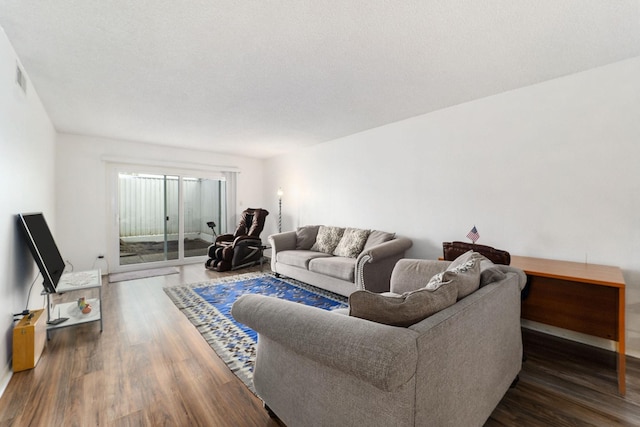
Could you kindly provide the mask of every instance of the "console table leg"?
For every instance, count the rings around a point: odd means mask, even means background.
[[[626,358],[625,337],[626,333],[625,318],[625,289],[623,288],[618,289],[618,361],[617,365],[618,375],[618,386],[619,394],[623,397],[626,393]]]

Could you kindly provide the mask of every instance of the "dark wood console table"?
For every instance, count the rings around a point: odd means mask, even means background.
[[[618,267],[517,256],[511,256],[511,266],[522,269],[527,274],[530,287],[527,298],[522,302],[522,318],[606,339],[617,342],[617,359],[618,389],[620,394],[624,395],[626,391],[625,336],[625,282],[621,271]]]

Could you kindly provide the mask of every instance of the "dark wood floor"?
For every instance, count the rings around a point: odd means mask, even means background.
[[[179,312],[163,291],[163,287],[200,281],[222,275],[204,269],[200,264],[182,267],[178,274],[103,285],[104,332],[100,333],[98,323],[53,331],[42,358],[35,369],[14,374],[0,402],[0,426],[278,426],[277,422],[269,418],[258,399],[229,371],[183,314]],[[615,379],[615,359],[608,353],[535,334],[526,333],[525,338],[526,361],[517,387],[509,391],[487,422],[485,426],[604,426],[615,425],[640,426],[640,361],[629,358],[627,370],[627,397],[618,397]]]

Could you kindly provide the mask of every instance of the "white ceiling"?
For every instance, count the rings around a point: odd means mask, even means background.
[[[350,0],[284,0],[280,1],[202,0],[68,0],[44,1],[0,0],[0,22],[58,131],[194,148],[257,157],[268,157],[300,147],[318,143],[479,98],[640,55],[640,0]]]

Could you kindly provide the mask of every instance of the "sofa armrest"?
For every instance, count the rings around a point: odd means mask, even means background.
[[[272,271],[276,272],[276,265],[277,253],[281,251],[288,250],[292,250],[296,249],[296,239],[297,239],[295,231],[288,231],[281,233],[273,234],[268,236],[269,245],[271,246],[271,267]]]
[[[428,282],[434,275],[445,271],[451,262],[447,261],[416,259],[401,259],[396,264],[392,272],[390,282],[390,291],[399,294],[416,290],[425,287]]]
[[[510,266],[502,265],[495,266],[506,274],[510,273],[514,273],[517,277],[517,281],[518,285],[520,291],[523,291],[527,283],[527,277],[525,272],[521,269]]]
[[[231,313],[235,319],[297,354],[370,383],[378,388],[387,391],[391,391],[404,384],[414,376],[417,362],[416,339],[418,334],[412,330],[385,325],[335,313],[293,302],[256,294],[247,294],[242,296],[233,304]]]
[[[366,249],[358,257],[369,256],[368,262],[372,263],[377,262],[382,259],[395,256],[399,254],[403,254],[412,246],[412,242],[409,238],[403,237],[399,237]]]
[[[421,402],[417,404],[416,419],[428,419],[435,425],[483,425],[470,420],[488,417],[521,369],[522,359],[522,338],[520,324],[520,293],[517,280],[512,273],[508,273],[506,278],[483,287],[449,307],[409,327],[419,333],[418,344],[419,359],[416,377],[416,395]],[[479,390],[483,390],[482,398],[478,399]],[[450,397],[440,400],[441,395]]]
[[[405,252],[412,246],[412,241],[405,237],[398,237],[394,239],[366,249],[359,255],[356,261],[355,280],[356,289],[365,289],[374,292],[380,292],[389,291],[389,283],[392,271],[397,261],[404,257]]]

